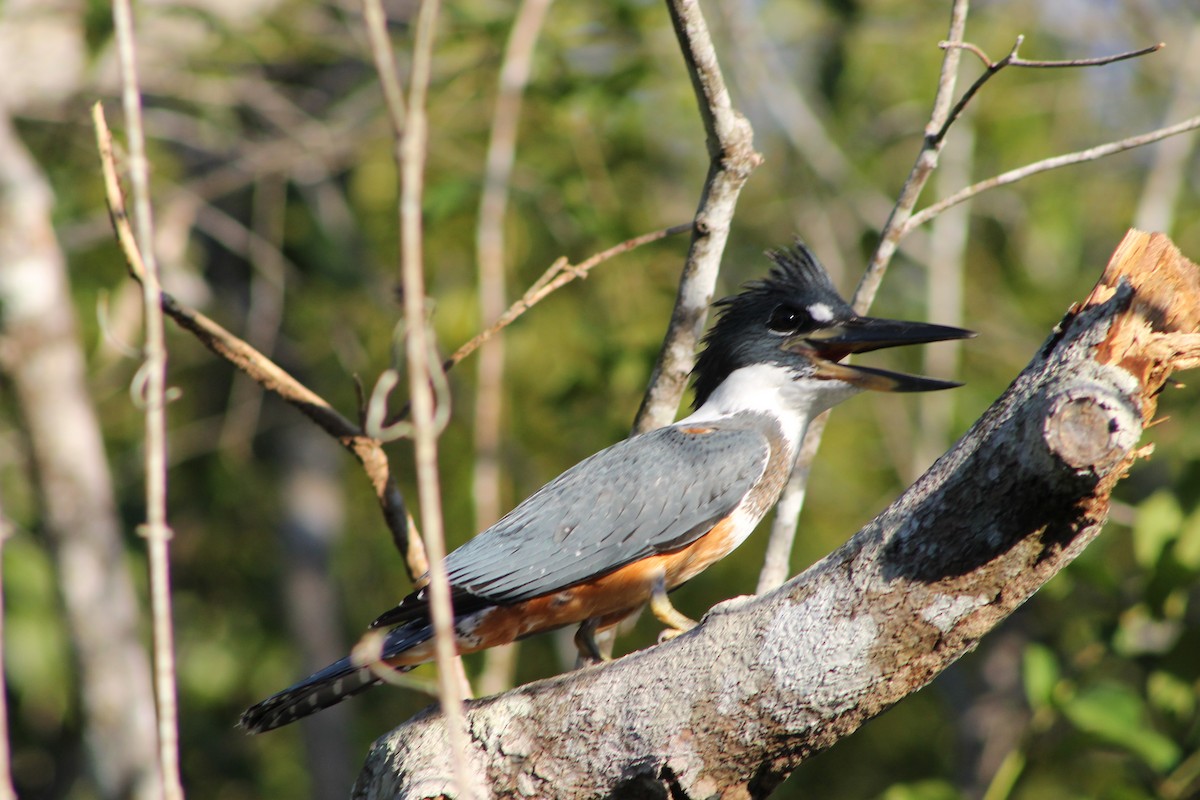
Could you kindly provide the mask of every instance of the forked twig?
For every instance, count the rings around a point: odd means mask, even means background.
[[[634,237],[597,253],[576,265],[570,264],[565,256],[556,259],[541,277],[490,326],[459,347],[443,364],[443,369],[449,370],[539,302],[558,289],[576,279],[586,278],[593,268],[610,259],[642,245],[692,230],[692,224],[688,223],[664,228]]]
[[[1143,48],[1107,56],[1081,59],[1051,60],[1030,60],[1019,57],[1018,51],[1024,40],[1024,35],[1019,35],[1009,53],[999,61],[993,62],[979,46],[961,41],[943,41],[938,44],[943,50],[956,49],[966,50],[977,56],[985,66],[985,71],[967,90],[955,104],[949,116],[934,137],[939,144],[981,87],[999,72],[1008,67],[1025,68],[1067,68],[1101,66],[1138,57],[1156,52],[1166,46],[1162,42]]]
[[[914,214],[906,221],[902,235],[906,234],[912,229],[929,221],[949,208],[965,201],[987,190],[1012,183],[1042,172],[1094,160],[1159,141],[1172,136],[1200,129],[1200,114],[1174,125],[1083,150],[1044,159],[1006,172],[964,188]]]
[[[938,45],[946,51],[936,99],[920,152],[893,210],[881,233],[880,242],[856,291],[852,303],[857,312],[864,313],[868,310],[900,241],[917,227],[948,208],[964,201],[987,189],[1013,182],[1043,171],[1094,159],[1200,127],[1200,117],[1167,128],[1071,154],[1043,160],[968,187],[918,213],[913,213],[921,192],[936,166],[948,131],[980,88],[995,74],[1006,67],[1055,68],[1097,66],[1109,64],[1155,52],[1163,47],[1162,43],[1146,48],[1097,58],[1050,61],[1022,59],[1017,53],[1024,37],[1019,37],[1006,57],[994,63],[978,46],[963,41],[968,5],[967,0],[956,0],[952,10],[950,36]],[[786,579],[796,528],[796,517],[802,505],[807,471],[811,466],[806,459],[815,456],[827,419],[827,412],[811,423],[797,468],[798,473],[789,483],[779,504],[788,513],[776,515],[758,586],[759,593],[778,586]],[[985,64],[985,73],[972,84],[957,102],[950,104],[959,60],[954,55],[963,51],[973,52]]]
[[[404,557],[410,580],[420,576],[428,569],[424,547],[416,528],[410,522],[403,498],[395,484],[387,457],[380,443],[365,434],[362,429],[336,411],[328,402],[305,386],[259,351],[203,314],[180,303],[167,293],[159,292],[161,309],[182,328],[192,333],[205,346],[266,389],[297,408],[349,450],[360,463],[372,484],[386,522]],[[141,283],[146,267],[131,228],[116,169],[111,136],[102,107],[97,103],[93,113],[109,211],[114,230],[132,277]]]
[[[936,167],[943,143],[934,133],[940,130],[951,112],[961,50],[947,47],[939,77],[938,88],[922,145],[908,177],[881,233],[880,241],[852,299],[852,304],[857,313],[865,313],[872,302],[901,237],[904,223],[911,214],[924,187]],[[790,558],[807,482],[807,475],[820,444],[829,415],[828,410],[810,423],[801,452],[778,507],[786,513],[776,513],[757,589],[760,594],[781,585],[790,573]],[[963,40],[969,0],[955,0],[951,12],[948,40],[955,43]]]

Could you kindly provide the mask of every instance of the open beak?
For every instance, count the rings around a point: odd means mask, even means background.
[[[931,391],[957,387],[962,384],[873,368],[839,363],[847,355],[898,346],[975,337],[974,332],[950,326],[867,317],[855,317],[827,327],[792,337],[784,345],[785,349],[809,354],[816,368],[816,377],[828,380],[838,380],[871,390],[897,392]]]

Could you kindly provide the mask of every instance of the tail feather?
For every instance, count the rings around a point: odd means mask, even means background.
[[[294,685],[266,699],[246,710],[237,724],[251,733],[262,733],[306,717],[364,691],[383,681],[368,667],[356,666],[348,656],[324,668]],[[383,644],[382,659],[386,660],[395,657],[432,637],[432,627],[425,621],[401,627],[388,632]],[[410,665],[391,668],[407,671]]]
[[[336,704],[381,682],[370,668],[354,666],[349,658],[344,658],[294,685],[247,709],[240,718],[238,725],[251,733],[261,733],[290,723]]]

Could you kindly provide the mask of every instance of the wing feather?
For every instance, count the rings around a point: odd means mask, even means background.
[[[558,591],[650,556],[679,549],[691,543],[734,510],[765,470],[771,452],[768,438],[752,427],[709,423],[702,432],[677,426],[662,428],[616,444],[577,464],[535,493],[497,523],[447,556],[446,566],[454,590],[505,605]]]

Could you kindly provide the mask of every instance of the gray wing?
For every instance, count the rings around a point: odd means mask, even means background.
[[[679,427],[667,427],[625,440],[577,464],[535,493],[497,523],[449,555],[446,560],[451,586],[475,596],[507,604],[558,591],[647,557],[680,548],[696,540],[720,520],[730,514],[764,472],[771,450],[766,436],[750,428],[709,423],[705,433],[687,433]]]

